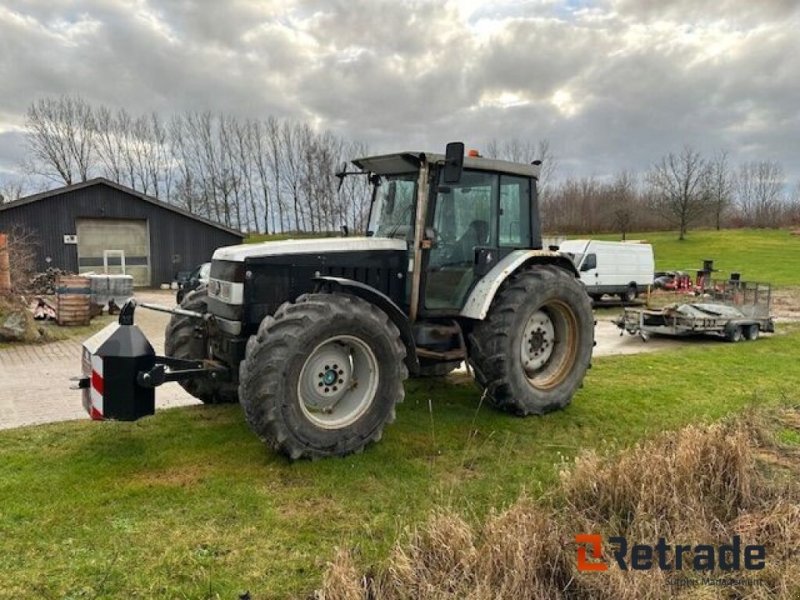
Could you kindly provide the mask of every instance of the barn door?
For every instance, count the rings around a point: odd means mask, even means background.
[[[151,286],[150,267],[150,246],[147,220],[130,219],[76,219],[76,231],[78,239],[78,262],[80,272],[89,272],[132,275],[136,286]]]

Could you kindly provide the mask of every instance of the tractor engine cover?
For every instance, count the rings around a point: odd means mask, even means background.
[[[156,359],[155,351],[137,325],[123,325],[112,323],[83,343],[82,356],[82,375],[88,381],[83,390],[82,404],[93,420],[107,420],[132,421],[155,413],[155,389],[137,385],[138,372],[148,371],[154,367]]]

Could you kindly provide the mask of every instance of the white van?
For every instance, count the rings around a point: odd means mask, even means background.
[[[559,250],[572,256],[588,294],[597,302],[604,294],[617,295],[626,303],[635,299],[639,293],[644,292],[654,279],[654,258],[651,244],[636,242],[616,242],[585,240],[566,240],[560,244]]]

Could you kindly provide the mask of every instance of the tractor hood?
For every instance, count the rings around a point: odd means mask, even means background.
[[[370,237],[340,237],[336,238],[327,238],[288,240],[239,245],[219,248],[214,252],[213,259],[225,261],[242,262],[248,258],[297,254],[324,254],[338,252],[406,250],[408,246],[406,241],[401,239]]]

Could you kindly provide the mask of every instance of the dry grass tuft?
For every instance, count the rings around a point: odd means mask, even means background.
[[[426,524],[399,541],[377,578],[361,576],[348,553],[338,553],[317,596],[320,600],[395,599],[441,600],[448,599],[491,600],[510,598],[548,599],[615,599],[628,600],[674,598],[800,598],[800,508],[798,488],[780,483],[756,459],[774,437],[763,429],[764,423],[791,422],[797,415],[785,412],[777,421],[750,416],[704,427],[692,425],[678,432],[666,433],[616,455],[583,454],[561,474],[560,488],[551,503],[537,503],[524,496],[505,511],[490,514],[479,530],[451,511],[437,511]],[[697,584],[687,588],[673,588],[675,573],[657,570],[635,572],[621,570],[613,565],[604,573],[577,572],[573,539],[578,532],[627,536],[631,543],[653,543],[662,536],[670,543],[729,543],[733,535],[741,536],[743,544],[758,543],[767,545],[767,567],[761,571],[730,573],[680,573]],[[698,577],[748,578],[749,583],[722,587],[702,584]]]
[[[612,459],[589,452],[578,458],[573,468],[562,473],[562,487],[569,507],[590,522],[601,524],[639,539],[682,536],[688,533],[697,533],[706,538],[715,532],[705,530],[728,521],[752,506],[754,485],[758,477],[753,454],[751,434],[741,422],[729,422],[703,427],[689,426],[677,433],[665,433],[653,440],[641,443]]]

